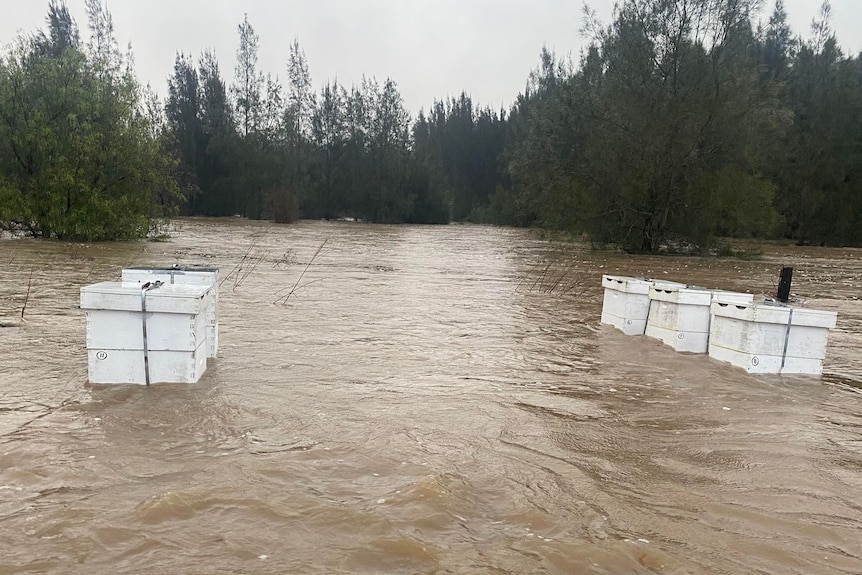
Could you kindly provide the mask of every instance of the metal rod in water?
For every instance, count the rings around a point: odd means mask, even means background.
[[[145,377],[145,383],[148,387],[150,384],[150,379],[148,359],[147,327],[146,313],[146,292],[150,285],[149,282],[142,285],[141,295],[143,342],[143,353]]]
[[[781,362],[781,371],[783,372],[787,356],[789,342],[789,338],[790,332],[792,328],[793,308],[790,308],[789,313],[788,320],[785,332],[784,339],[784,343]]]
[[[154,282],[148,282],[142,285],[141,294],[142,320],[143,350],[145,377],[145,383],[148,387],[150,384],[150,377],[148,351],[146,307],[146,294],[150,289],[159,288],[162,284],[161,280]]]

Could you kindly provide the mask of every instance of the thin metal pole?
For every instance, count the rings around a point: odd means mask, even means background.
[[[147,324],[146,295],[149,290],[157,288],[163,284],[160,280],[155,282],[148,282],[142,285],[141,294],[142,322],[143,348],[143,352],[145,376],[145,382],[146,386],[151,386],[149,366],[148,347]]]
[[[781,365],[781,371],[783,372],[785,365],[788,350],[789,342],[789,338],[792,327],[793,308],[791,306],[789,313],[788,320],[785,333],[783,350],[782,354]]]

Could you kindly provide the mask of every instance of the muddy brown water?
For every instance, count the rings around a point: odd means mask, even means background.
[[[475,226],[407,227],[317,222],[280,226],[228,220],[180,220],[169,242],[83,245],[25,240],[0,240],[0,317],[8,327],[0,328],[0,574],[187,573],[370,573],[825,574],[862,572],[862,250],[768,246],[761,260],[640,257],[594,252],[538,240],[525,231]],[[631,338],[600,324],[602,272],[663,277],[718,288],[772,294],[782,264],[795,265],[794,297],[807,306],[838,311],[838,326],[830,337],[823,378],[754,376],[703,356],[679,354],[649,338]],[[87,384],[84,317],[77,304],[81,285],[118,279],[122,266],[209,264],[221,268],[220,356],[195,385],[95,386]],[[24,323],[15,324],[30,282]]]

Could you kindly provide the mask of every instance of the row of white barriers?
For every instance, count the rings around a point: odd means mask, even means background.
[[[218,356],[218,269],[193,266],[173,266],[169,267],[135,267],[123,269],[120,282],[104,282],[82,287],[80,293],[80,306],[86,316],[86,341],[88,356],[88,378],[91,383],[107,384],[196,383],[207,369],[207,359]]]
[[[756,374],[821,374],[830,329],[834,329],[837,317],[835,312],[808,309],[769,301],[754,303],[753,294],[707,289],[676,282],[619,276],[603,275],[602,280],[604,294],[601,321],[617,328],[629,335],[645,335],[656,338],[680,352],[703,353]]]

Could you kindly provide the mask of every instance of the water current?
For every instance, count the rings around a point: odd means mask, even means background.
[[[305,222],[284,226],[235,220],[178,220],[168,242],[86,244],[0,239],[0,451],[0,574],[236,573],[619,574],[859,574],[862,566],[862,250],[766,245],[763,257],[752,260],[681,257],[636,257],[538,239],[525,230],[459,225],[435,227],[371,226],[358,223]],[[680,354],[650,338],[626,336],[600,323],[602,273],[661,277],[709,287],[772,295],[781,265],[794,265],[793,298],[809,307],[838,311],[838,326],[831,334],[822,377],[755,376],[702,355]],[[123,266],[177,264],[215,265],[221,269],[220,354],[197,384],[93,385],[87,382],[84,315],[79,308],[80,287],[118,279]]]

